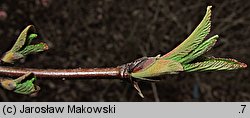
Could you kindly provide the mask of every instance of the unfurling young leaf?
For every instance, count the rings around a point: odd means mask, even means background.
[[[247,66],[246,64],[236,61],[238,60],[231,59],[221,58],[207,57],[204,61],[194,62],[196,63],[186,64],[184,65],[184,69],[186,72],[201,71],[206,71],[223,70],[233,70],[241,68],[246,68]]]
[[[6,79],[1,82],[2,87],[8,90],[13,91],[16,93],[21,94],[28,94],[28,95],[38,92],[40,89],[41,88],[33,83],[36,79],[36,78],[33,73],[28,73],[18,78],[13,80],[14,79]]]
[[[26,46],[24,49],[18,52],[19,53],[25,56],[29,54],[31,54],[41,52],[45,50],[48,50],[48,48],[47,44],[43,43],[38,43],[40,44],[30,45]]]
[[[17,40],[13,46],[10,51],[12,52],[16,52],[20,50],[25,44],[26,42],[27,44],[27,36],[29,38],[34,37],[32,33],[31,35],[31,33],[35,32],[35,29],[33,25],[30,25],[26,27],[20,34]]]
[[[24,94],[31,94],[39,91],[40,89],[40,87],[32,83],[36,80],[36,77],[31,78],[33,79],[27,80],[25,82],[21,83],[17,83],[16,87],[14,91],[15,93]]]
[[[216,35],[206,40],[206,36],[209,34],[211,26],[211,10],[212,6],[208,6],[206,13],[204,17],[200,23],[190,35],[190,36],[174,49],[168,53],[162,56],[150,57],[145,57],[139,64],[133,65],[133,67],[129,69],[131,73],[130,74],[131,76],[140,80],[148,80],[152,81],[152,77],[158,76],[166,74],[176,74],[182,71],[187,72],[200,71],[204,71],[227,70],[231,70],[245,68],[248,66],[246,64],[239,62],[233,59],[215,58],[211,58],[201,59],[204,53],[208,51],[213,47],[217,40],[219,36]],[[141,96],[143,96],[138,85],[137,85],[136,89]]]
[[[206,40],[206,37],[210,31],[211,23],[211,6],[208,6],[207,9],[206,13],[203,19],[200,23],[186,40],[185,40],[178,46],[174,49],[168,53],[160,57],[161,56],[153,57],[149,57],[139,64],[132,69],[131,75],[132,77],[137,78],[143,80],[149,80],[146,78],[158,76],[165,74],[175,74],[182,71],[189,72],[197,71],[226,70],[232,70],[241,68],[245,68],[248,66],[245,64],[237,61],[233,59],[215,58],[206,58],[206,60],[202,60],[196,61],[199,59],[203,56],[204,53],[208,51],[213,47],[217,40],[219,36],[217,35],[214,36]]]
[[[21,59],[30,54],[32,54],[40,52],[47,50],[48,50],[48,48],[47,44],[43,43],[42,43],[31,45],[30,44],[33,39],[37,38],[37,34],[33,33],[35,32],[35,29],[33,25],[29,25],[22,31],[17,40],[11,49],[7,52],[5,54],[1,59],[3,62],[8,63],[12,63],[17,60]]]

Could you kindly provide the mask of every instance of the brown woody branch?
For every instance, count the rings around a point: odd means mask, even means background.
[[[57,78],[73,78],[88,79],[92,78],[95,79],[99,78],[102,79],[126,79],[130,80],[130,71],[140,63],[145,61],[146,57],[142,57],[144,58],[140,58],[130,63],[125,64],[120,66],[108,68],[86,68],[66,69],[43,69],[27,68],[0,66],[0,76],[17,77],[19,77],[30,72],[34,73],[36,77],[41,78],[52,78],[50,79]]]
[[[127,75],[123,73],[125,68],[120,67],[106,68],[96,68],[84,69],[80,68],[74,69],[41,69],[29,68],[25,68],[9,67],[1,66],[0,69],[0,75],[2,76],[15,77],[19,77],[29,72],[31,72],[35,74],[37,78],[82,78],[80,79],[97,77],[102,78],[123,78],[129,75]]]
[[[44,69],[26,68],[10,67],[4,66],[0,66],[0,76],[17,77],[19,77],[30,72],[32,72],[36,77],[41,78],[80,78],[82,79],[87,78],[85,79],[93,78],[97,79],[98,77],[101,78],[106,78],[118,79],[116,78],[125,79],[129,79],[129,81],[131,77],[130,74],[131,70],[137,66],[138,64],[143,63],[146,59],[147,61],[147,57],[142,57],[132,62],[115,67],[107,68],[89,68],[65,69]]]
[[[20,77],[28,73],[32,73],[37,77],[40,79],[48,78],[50,79],[63,78],[74,79],[72,78],[87,79],[118,79],[125,80],[131,83],[138,93],[142,98],[144,97],[138,85],[137,81],[130,76],[131,71],[137,66],[141,63],[145,62],[146,59],[147,61],[147,57],[143,57],[136,60],[130,63],[125,64],[120,66],[108,68],[88,68],[82,69],[84,68],[70,69],[43,69],[27,68],[0,66],[0,76],[4,76],[11,77]],[[0,77],[0,84],[1,82],[6,80],[6,78],[2,78]]]

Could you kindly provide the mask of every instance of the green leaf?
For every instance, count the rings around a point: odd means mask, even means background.
[[[211,20],[211,7],[213,6],[208,6],[207,9],[206,13],[203,19],[200,23],[187,39],[184,41],[178,46],[174,49],[160,58],[165,59],[169,59],[174,60],[179,62],[180,60],[186,56],[191,52],[196,49],[199,45],[200,44],[202,43],[204,39],[210,31],[211,23],[210,18]]]
[[[44,43],[42,43],[31,45],[30,44],[33,39],[37,38],[37,34],[33,33],[35,29],[33,25],[30,25],[26,27],[21,33],[14,45],[9,51],[5,53],[1,60],[6,63],[14,63],[14,61],[18,60],[23,58],[29,54],[32,54],[43,51],[48,50],[48,45]]]
[[[185,72],[202,71],[207,71],[224,70],[231,70],[243,68],[246,68],[247,66],[246,64],[239,62],[238,61],[233,59],[217,58],[207,58],[207,59],[201,62],[199,62],[188,64],[183,65]]]
[[[48,48],[47,44],[43,43],[38,43],[40,44],[30,45],[26,46],[24,49],[18,52],[19,53],[25,56],[29,54],[32,54],[44,51],[48,49]]]
[[[36,77],[31,78],[33,79],[27,80],[26,81],[21,83],[17,83],[16,87],[14,91],[15,93],[24,94],[31,94],[37,91],[36,87],[37,86],[32,83],[36,80]]]
[[[35,29],[33,25],[30,25],[28,26],[22,31],[17,40],[10,51],[12,52],[16,52],[20,50],[24,45],[26,41],[28,33],[32,31],[35,31]],[[33,38],[33,35],[32,36]]]
[[[35,82],[36,78],[37,79],[33,73],[28,73],[24,75],[14,80],[14,81],[16,84],[16,86],[14,90],[15,93],[24,94],[31,94],[36,92],[40,90],[39,86],[36,85],[32,82]]]
[[[28,37],[28,41],[27,45],[29,45],[33,39],[37,38],[38,35],[33,33],[34,34],[30,34]]]
[[[12,91],[12,89],[15,93],[24,94],[31,94],[39,91],[40,89],[41,88],[33,83],[36,79],[36,78],[33,73],[28,73],[16,79],[6,79],[1,82],[2,87],[8,90]]]
[[[186,56],[179,61],[180,63],[185,64],[186,64],[192,61],[203,54],[208,51],[214,46],[216,42],[219,37],[220,36],[216,35],[212,37],[207,40],[206,40],[199,45],[199,46]]]

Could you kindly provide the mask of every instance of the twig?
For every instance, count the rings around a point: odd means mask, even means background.
[[[41,78],[51,78],[49,79],[58,78],[75,78],[88,79],[92,78],[97,79],[97,78],[104,79],[125,79],[131,81],[131,74],[130,76],[131,71],[137,64],[142,62],[146,60],[146,57],[143,57],[129,63],[124,64],[120,66],[107,68],[86,68],[66,69],[46,69],[26,68],[11,67],[5,66],[0,66],[0,76],[17,77],[19,77],[28,73],[32,72],[36,77]],[[0,83],[3,79],[0,78]]]
[[[79,78],[83,79],[88,78],[99,77],[104,78],[108,78],[112,77],[117,79],[118,78],[126,78],[126,76],[129,76],[125,73],[123,73],[125,68],[120,67],[108,68],[94,68],[84,69],[80,68],[74,69],[41,69],[27,68],[23,68],[9,67],[1,66],[0,69],[0,75],[3,76],[15,77],[19,77],[29,72],[35,73],[36,77],[43,78]]]
[[[22,77],[28,74],[30,75],[32,73],[37,77],[40,79],[49,78],[49,79],[62,78],[68,78],[73,79],[71,78],[88,79],[105,79],[103,78],[110,79],[120,79],[125,80],[131,83],[138,93],[142,98],[144,97],[140,89],[136,80],[131,77],[131,73],[132,71],[138,64],[143,62],[147,60],[147,57],[142,57],[132,62],[115,67],[107,68],[89,68],[81,69],[83,68],[69,69],[45,69],[25,68],[10,67],[4,66],[0,66],[0,76],[14,77],[18,77],[17,79],[13,80],[8,79],[4,78],[0,78],[0,82],[2,86],[6,89],[10,90],[14,90],[13,86],[15,87],[17,82],[15,82],[18,78],[18,81],[20,77],[25,79],[27,77]],[[32,78],[34,80],[29,80],[24,82],[25,83],[18,84],[25,87],[25,91],[19,91],[25,94],[29,94],[40,90],[39,86],[35,87],[34,88],[33,82],[30,90],[29,85],[35,80],[36,79]],[[31,89],[34,91],[30,91]]]

